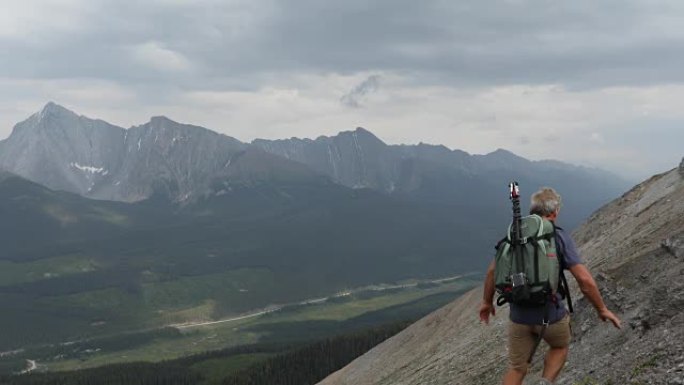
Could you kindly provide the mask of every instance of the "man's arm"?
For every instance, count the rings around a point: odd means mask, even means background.
[[[483,301],[479,311],[480,316],[480,320],[488,324],[490,315],[495,315],[495,309],[493,305],[493,301],[495,292],[495,281],[494,277],[495,267],[494,261],[492,261],[489,266],[486,275],[484,285]]]
[[[620,319],[607,308],[602,298],[595,281],[589,271],[584,264],[576,264],[568,268],[578,283],[580,289],[584,295],[594,307],[602,321],[611,321],[616,328],[620,328]]]

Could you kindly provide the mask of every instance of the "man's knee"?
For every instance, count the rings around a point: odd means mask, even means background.
[[[528,371],[520,371],[511,367],[506,373],[503,380],[503,385],[521,385]]]
[[[559,348],[550,347],[548,351],[546,356],[550,358],[555,358],[565,360],[568,354],[569,350],[569,346],[565,346],[567,347],[557,347]]]
[[[562,347],[556,347],[558,348],[550,347],[549,349],[550,351],[554,351],[559,353],[560,354],[561,352],[566,353],[568,353],[570,348],[569,345],[568,346]]]
[[[525,361],[518,361],[516,362],[509,362],[509,370],[517,373],[523,376],[527,374],[529,367],[528,363]]]

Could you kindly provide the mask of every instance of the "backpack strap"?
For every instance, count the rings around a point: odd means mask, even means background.
[[[502,245],[502,244],[506,243],[510,243],[510,240],[509,242],[508,237],[505,237],[498,241],[495,246],[495,250],[498,250]]]
[[[509,298],[503,293],[501,293],[497,299],[496,302],[497,306],[502,306],[507,303],[509,302]],[[495,248],[497,251],[506,243],[511,244],[510,239],[509,241],[508,236],[504,237],[496,243]]]
[[[534,355],[539,346],[541,341],[543,338],[547,328],[548,328],[550,315],[549,317],[550,312],[549,307],[549,302],[545,306],[544,316],[540,332],[535,340],[534,346],[528,358],[527,363],[530,364],[532,363]]]
[[[574,311],[572,301],[568,284],[565,276],[564,271],[567,268],[565,258],[565,245],[562,239],[557,236],[557,230],[563,230],[561,227],[557,226],[552,222],[554,227],[554,231],[553,233],[557,243],[557,247],[556,248],[560,263],[560,267],[559,272],[560,276],[559,285],[559,292],[562,298],[567,300],[569,313],[573,313]]]
[[[569,310],[570,313],[574,313],[572,302],[570,294],[569,288],[564,272],[561,270],[560,274],[561,282],[563,286],[563,292],[562,294],[563,298],[567,299],[568,306]]]
[[[539,284],[539,247],[538,238],[533,238],[531,244],[532,242],[533,247],[534,259],[533,263],[534,263],[535,284]]]
[[[507,303],[508,303],[508,298],[506,298],[503,294],[499,296],[496,301],[497,306],[502,306]]]

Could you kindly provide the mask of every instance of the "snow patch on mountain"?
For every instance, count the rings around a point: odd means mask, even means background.
[[[94,174],[108,175],[109,171],[102,167],[86,166],[81,165],[78,163],[73,162],[69,164],[72,167],[87,173]]]

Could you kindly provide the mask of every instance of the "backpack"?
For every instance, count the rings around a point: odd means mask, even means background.
[[[531,215],[520,218],[520,231],[521,239],[518,245],[514,240],[514,223],[509,228],[506,237],[499,242],[496,247],[495,268],[495,286],[500,295],[497,301],[498,306],[509,303],[527,307],[544,306],[551,299],[555,299],[555,294],[559,289],[562,273],[561,261],[559,257],[556,242],[556,228],[554,223],[537,215]]]

